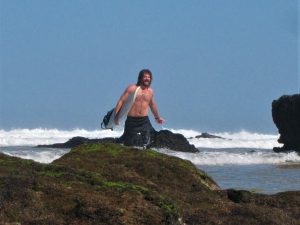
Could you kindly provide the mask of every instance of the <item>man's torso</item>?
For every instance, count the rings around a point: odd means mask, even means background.
[[[148,108],[153,96],[153,90],[150,88],[141,88],[138,92],[135,100],[132,107],[129,112],[128,115],[128,116],[137,117],[147,116],[148,114]]]

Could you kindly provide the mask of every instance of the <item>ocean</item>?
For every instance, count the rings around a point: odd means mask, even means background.
[[[172,151],[171,149],[154,149],[157,151],[184,159],[189,160],[200,169],[205,171],[209,175],[217,182],[222,189],[226,189],[230,188],[247,190],[262,193],[272,194],[284,191],[300,190],[300,157],[296,152],[286,153],[274,153],[271,148],[282,146],[277,143],[278,135],[272,134],[263,134],[244,131],[234,132],[210,133],[210,134],[222,137],[224,139],[216,138],[194,138],[202,133],[198,131],[183,129],[168,129],[175,133],[181,133],[187,138],[190,143],[195,145],[200,151],[199,153],[188,153]],[[50,163],[70,151],[70,149],[42,148],[35,148],[36,145],[45,144],[62,143],[76,136],[81,136],[90,138],[118,137],[122,134],[122,130],[93,130],[77,129],[71,130],[45,129],[39,128],[37,129],[24,129],[0,130],[0,151],[8,155],[15,156],[26,159],[30,159],[42,163]]]

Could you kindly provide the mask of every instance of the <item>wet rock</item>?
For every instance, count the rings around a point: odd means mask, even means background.
[[[272,101],[272,114],[273,120],[278,129],[280,136],[278,142],[283,144],[282,148],[277,147],[273,149],[276,152],[283,152],[296,151],[300,152],[300,93],[295,95],[285,95],[276,100]]]
[[[153,141],[150,145],[149,147],[152,148],[167,148],[175,151],[190,152],[198,152],[198,150],[195,146],[190,144],[185,137],[181,134],[175,134],[168,130],[161,130],[154,135]]]
[[[227,192],[228,198],[232,201],[236,203],[241,203],[241,202],[245,203],[249,203],[251,198],[251,193],[249,191],[241,190],[228,189]]]
[[[152,141],[150,145],[148,146],[151,148],[167,148],[175,151],[190,152],[198,152],[198,150],[195,146],[190,144],[185,137],[181,134],[172,133],[171,131],[167,130],[162,130],[158,132],[154,131],[152,134]],[[101,143],[117,143],[122,144],[123,142],[122,137],[120,138],[110,138],[94,139],[90,139],[83,137],[75,137],[71,139],[64,143],[60,143],[49,145],[39,145],[36,147],[41,147],[64,148],[73,148],[78,146],[82,144]]]
[[[205,132],[200,135],[195,136],[195,138],[213,138],[226,139],[224,138],[219,136],[213,135]]]
[[[41,147],[58,148],[73,148],[83,144],[101,143],[118,143],[120,142],[118,138],[109,138],[95,139],[91,139],[83,137],[77,136],[79,137],[74,137],[64,143],[58,143],[47,145],[39,145],[35,147]]]

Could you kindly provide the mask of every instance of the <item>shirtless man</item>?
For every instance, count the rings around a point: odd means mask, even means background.
[[[159,116],[157,106],[154,100],[154,92],[150,87],[152,80],[152,74],[150,70],[143,69],[139,74],[137,84],[130,85],[124,92],[120,98],[116,106],[116,115],[114,119],[115,124],[119,124],[118,115],[123,104],[129,95],[135,91],[138,86],[140,86],[140,89],[137,94],[135,101],[128,114],[125,124],[125,128],[124,133],[122,137],[125,145],[140,145],[147,146],[150,142],[150,138],[151,134],[154,130],[152,126],[148,117],[148,108],[150,108],[154,116],[157,123],[162,124],[165,120]],[[142,143],[135,143],[138,139],[143,140]]]

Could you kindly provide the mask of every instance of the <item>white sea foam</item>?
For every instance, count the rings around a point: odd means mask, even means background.
[[[300,163],[300,156],[296,152],[286,153],[276,153],[271,150],[266,150],[258,149],[254,150],[248,149],[221,149],[217,150],[205,149],[200,149],[200,153],[191,153],[177,152],[165,149],[158,149],[158,151],[184,159],[188,160],[192,162],[196,165],[240,165],[263,164],[277,164],[296,163]]]
[[[39,128],[35,129],[17,129],[6,131],[4,130],[0,130],[0,146],[32,146],[46,144],[62,143],[68,140],[73,137],[80,136],[88,138],[95,138],[114,137],[118,137],[122,134],[121,130],[112,131],[110,130],[94,130],[90,131],[83,129],[76,129],[68,131],[66,130],[50,129],[46,129]]]
[[[13,156],[25,159],[29,159],[33,160],[37,162],[44,163],[50,163],[57,159],[58,159],[69,151],[69,149],[54,149],[48,148],[50,149],[45,149],[36,151],[27,149],[11,151],[3,151],[3,153],[9,155],[9,156]]]
[[[196,153],[189,153],[173,151],[168,149],[155,149],[158,151],[170,155],[189,160],[196,165],[236,165],[269,164],[273,164],[300,163],[300,157],[297,153],[293,152],[289,153],[275,153],[271,150],[257,149],[200,149],[200,152]],[[68,152],[71,149],[43,148],[35,148],[28,146],[21,146],[15,147],[11,146],[9,147],[1,147],[1,151],[5,154],[22,158],[27,159],[31,159],[38,162],[45,163],[50,163]]]
[[[0,130],[0,146],[33,146],[43,144],[48,144],[61,143],[65,142],[71,138],[77,136],[81,136],[89,138],[120,137],[123,131],[121,129],[112,131],[110,130],[92,130],[78,129],[70,130],[46,129],[39,128],[35,129],[15,129],[7,131],[4,130]],[[250,133],[252,132],[243,131],[232,133],[228,132],[220,133],[210,133],[213,135],[220,136],[225,139],[213,138],[196,138],[194,137],[202,133],[198,131],[185,129],[169,129],[175,133],[181,133],[188,139],[190,143],[195,145],[198,148],[202,147],[207,148],[253,148],[270,149],[281,146],[277,141],[278,135],[270,134]]]
[[[210,133],[210,134],[221,137],[224,139],[216,138],[194,138],[202,133],[192,130],[175,130],[171,129],[172,132],[179,133],[183,134],[188,139],[190,143],[195,145],[198,148],[250,148],[267,149],[271,149],[274,147],[278,147],[283,146],[277,142],[279,135],[271,134],[252,133],[247,131],[234,132]]]

